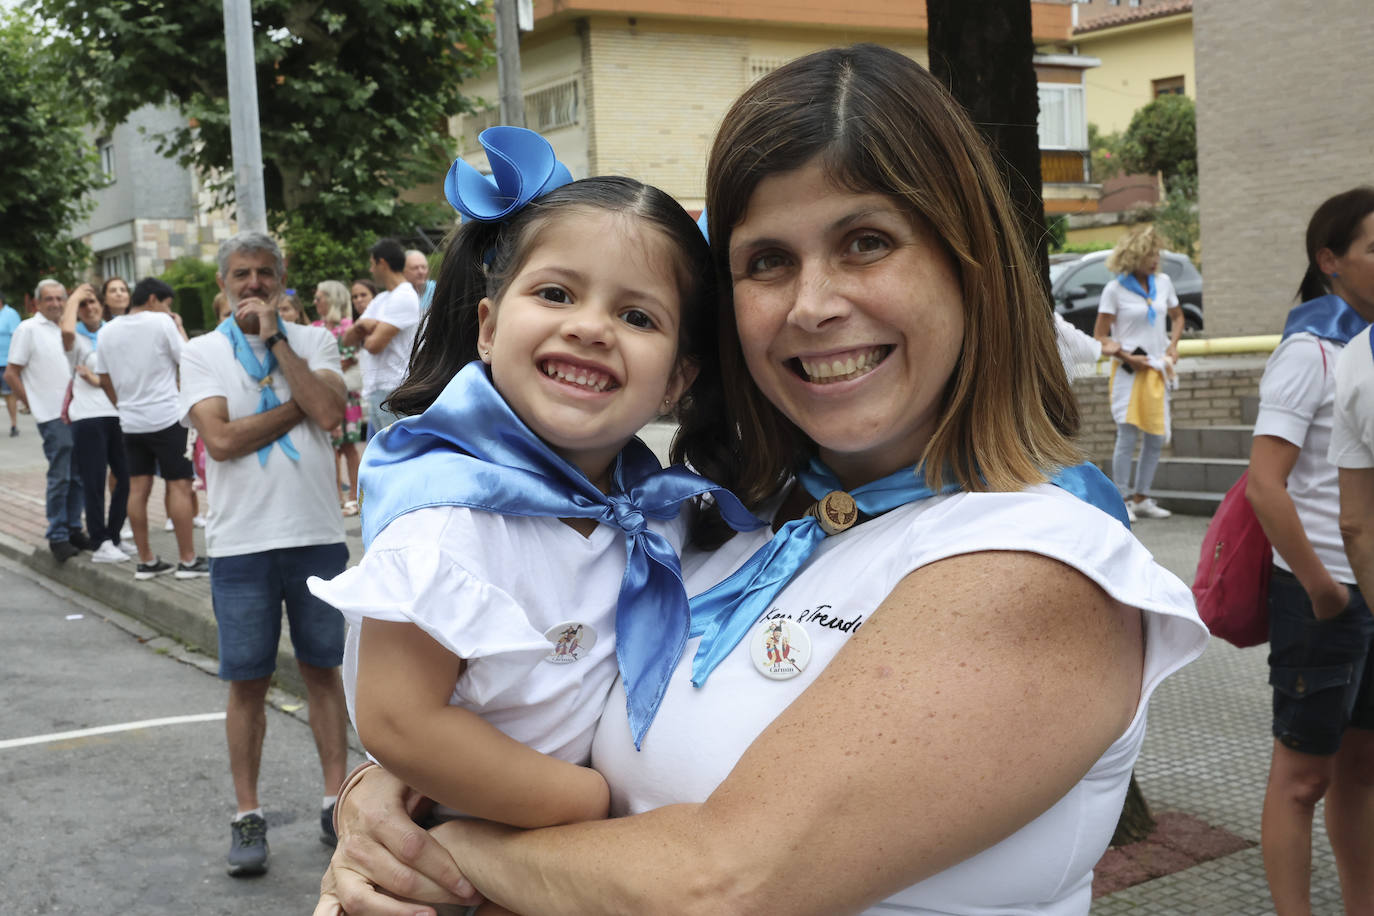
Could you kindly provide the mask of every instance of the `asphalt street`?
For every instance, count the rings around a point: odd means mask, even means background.
[[[261,795],[269,827],[270,871],[260,878],[229,878],[223,868],[234,806],[223,732],[225,690],[206,657],[184,652],[179,645],[10,561],[0,559],[0,609],[5,634],[0,646],[0,772],[5,798],[0,807],[5,853],[0,859],[0,914],[266,914],[309,913],[331,850],[318,840],[321,775],[301,699],[274,691],[261,775]],[[118,729],[90,735],[92,727]]]

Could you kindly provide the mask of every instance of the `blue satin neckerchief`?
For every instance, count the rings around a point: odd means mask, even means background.
[[[94,331],[89,330],[82,322],[78,321],[76,325],[76,332],[86,338],[89,342],[93,350],[98,347],[97,339],[98,331],[106,324],[103,320],[100,326]]]
[[[258,382],[260,397],[256,413],[262,413],[281,405],[281,403],[272,386],[270,376],[278,363],[269,348],[260,364],[232,313],[215,329],[230,339],[235,357],[251,378]],[[274,442],[281,446],[283,452],[295,462],[301,456],[286,432]],[[273,442],[256,451],[260,466],[266,466]]]
[[[1123,287],[1145,299],[1147,304],[1147,322],[1152,325],[1156,322],[1157,314],[1154,304],[1157,292],[1157,285],[1155,275],[1151,274],[1148,278],[1148,290],[1142,288],[1138,279],[1132,273],[1122,273],[1117,277]]]
[[[815,517],[807,516],[788,522],[737,571],[717,585],[691,599],[692,635],[702,637],[693,661],[692,685],[702,687],[713,670],[723,661],[751,629],[776,596],[826,537]],[[912,465],[849,491],[862,514],[873,516],[905,504],[935,495]],[[1102,510],[1130,528],[1125,506],[1118,489],[1094,464],[1086,463],[1061,470],[1050,482]],[[810,495],[818,500],[832,490],[842,489],[837,477],[817,459],[813,459],[808,470],[800,475],[800,481]],[[960,489],[957,484],[948,484],[939,492],[948,493]]]
[[[1284,340],[1296,333],[1306,332],[1320,338],[1339,342],[1345,344],[1371,324],[1363,318],[1338,295],[1329,294],[1302,303],[1290,310],[1282,334]]]
[[[604,495],[580,470],[563,459],[529,430],[493,387],[484,364],[476,360],[463,368],[423,414],[402,418],[376,435],[366,448],[359,475],[364,547],[390,522],[408,511],[431,506],[461,506],[515,516],[591,519],[620,528],[626,535],[627,563],[619,594],[616,621],[616,654],[626,689],[628,718],[637,749],[653,719],[688,638],[690,616],[678,556],[663,537],[646,526],[646,518],[665,520],[677,517],[683,501],[709,492],[734,530],[749,531],[765,524],[748,512],[732,493],[679,466],[662,469],[651,450],[635,438],[619,454],[613,472],[613,493]]]

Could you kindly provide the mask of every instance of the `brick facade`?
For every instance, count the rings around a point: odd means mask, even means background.
[[[1359,184],[1374,184],[1374,55],[1374,11],[1367,0],[1333,0],[1316,7],[1279,0],[1209,0],[1198,5],[1193,17],[1197,81],[1201,232],[1206,241],[1207,328],[1210,337],[1277,332],[1294,296],[1306,263],[1303,233],[1313,210],[1325,198]]]

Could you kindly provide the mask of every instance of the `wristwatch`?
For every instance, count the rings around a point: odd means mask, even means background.
[[[266,349],[269,353],[278,341],[283,341],[287,342],[289,348],[289,342],[285,333],[279,330],[279,331],[268,337],[265,342]]]

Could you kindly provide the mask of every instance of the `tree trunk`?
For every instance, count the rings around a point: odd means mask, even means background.
[[[1037,121],[1039,109],[1029,0],[982,0],[977,4],[961,0],[927,0],[930,72],[948,86],[991,146],[1048,296],[1047,234],[1044,213]]]
[[[1138,842],[1147,838],[1155,829],[1155,822],[1145,798],[1139,788],[1133,773],[1132,773],[1123,809],[1113,836],[1110,842],[1110,846],[1118,846]]]

